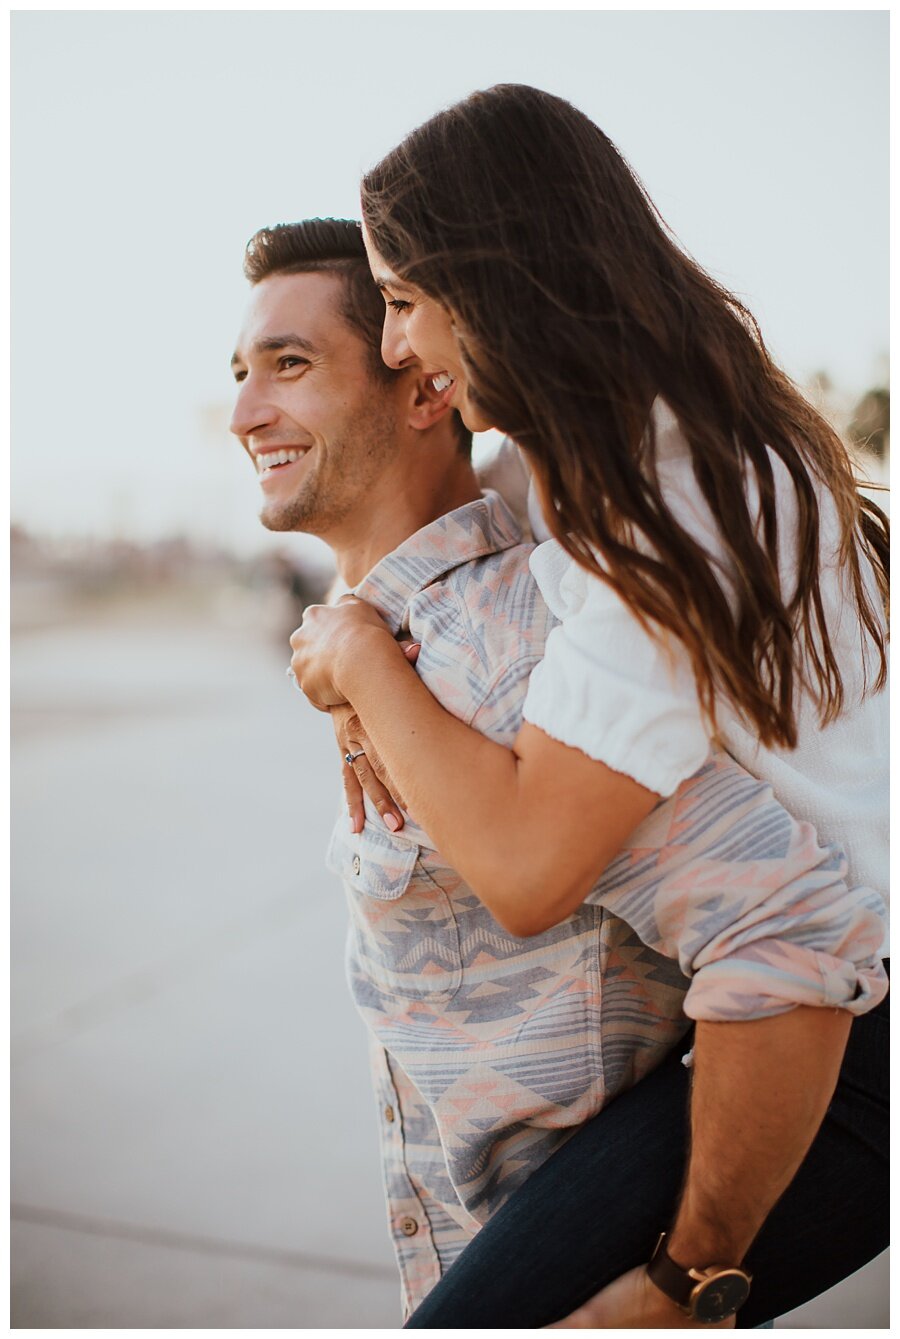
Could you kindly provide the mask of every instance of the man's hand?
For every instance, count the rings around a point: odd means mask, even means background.
[[[800,1006],[777,1015],[737,1022],[698,1021],[695,1038],[691,1107],[691,1143],[688,1175],[676,1220],[668,1236],[667,1249],[678,1262],[737,1262],[743,1259],[767,1215],[793,1177],[818,1130],[836,1084],[852,1018],[843,1010]],[[730,1328],[735,1318],[708,1327],[692,1321],[660,1291],[641,1267],[621,1276],[555,1328]]]
[[[703,1324],[693,1320],[664,1294],[648,1277],[645,1266],[640,1266],[621,1276],[599,1292],[587,1303],[562,1321],[547,1328],[679,1328],[712,1329],[735,1328],[736,1317],[712,1324]]]
[[[398,647],[389,629],[371,605],[352,596],[346,596],[334,606],[312,605],[305,610],[301,626],[291,635],[290,642],[293,651],[291,666],[298,685],[312,704],[320,710],[326,711],[347,701],[347,695],[341,685],[341,672],[364,656],[363,643],[371,646],[373,637],[382,637],[387,647]]]
[[[361,832],[365,822],[364,791],[368,795],[389,830],[397,831],[404,826],[403,800],[394,793],[395,789],[358,716],[350,704],[343,704],[331,709],[331,717],[342,759],[342,777],[352,833]],[[358,754],[362,749],[362,755],[351,764],[346,761],[346,754]]]

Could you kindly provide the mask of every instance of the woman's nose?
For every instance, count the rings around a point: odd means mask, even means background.
[[[418,360],[409,345],[406,335],[406,321],[387,315],[383,329],[381,349],[383,361],[390,367],[396,370],[403,368]]]

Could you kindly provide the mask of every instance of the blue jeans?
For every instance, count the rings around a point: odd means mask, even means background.
[[[688,1132],[689,1073],[680,1062],[683,1045],[652,1073],[589,1122],[530,1177],[518,1192],[492,1217],[407,1322],[407,1328],[539,1328],[562,1318],[623,1272],[648,1260],[659,1234],[673,1219],[684,1174]],[[888,1000],[854,1021],[838,1084],[821,1129],[794,1180],[771,1213],[745,1260],[753,1281],[750,1298],[737,1317],[739,1328],[752,1328],[807,1302],[860,1268],[888,1246]]]

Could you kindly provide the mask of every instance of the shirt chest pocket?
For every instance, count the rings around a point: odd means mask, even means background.
[[[356,968],[381,991],[413,999],[447,999],[456,993],[463,979],[458,925],[449,896],[425,871],[417,844],[367,823],[363,833],[355,835],[343,829],[345,820],[336,825],[327,854],[327,866],[341,877],[348,893]]]

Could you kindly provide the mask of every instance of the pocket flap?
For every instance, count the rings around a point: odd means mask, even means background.
[[[400,836],[395,836],[386,829],[380,830],[377,824],[367,821],[362,833],[354,834],[349,831],[346,817],[341,816],[334,828],[326,857],[326,866],[359,891],[379,900],[388,901],[398,899],[405,893],[419,856],[419,846]]]

